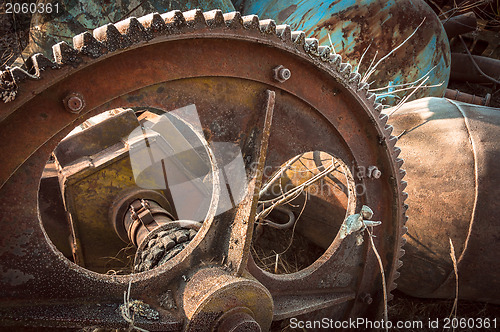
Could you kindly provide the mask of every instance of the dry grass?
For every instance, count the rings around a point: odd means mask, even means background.
[[[437,330],[426,327],[416,330],[401,329],[400,331],[441,331],[444,323],[443,319],[447,317],[452,310],[455,299],[450,299],[446,300],[440,299],[427,299],[415,298],[404,294],[397,290],[393,292],[394,296],[394,300],[389,303],[389,315],[392,322],[401,321],[418,320],[426,323],[430,320],[434,320],[439,319],[441,328]],[[460,312],[457,318],[492,319],[497,318],[497,327],[498,327],[500,316],[500,306],[484,303],[460,300]],[[481,331],[496,331],[497,329],[491,328],[489,329],[481,329]],[[460,331],[476,331],[479,329],[460,329]],[[396,328],[390,331],[399,331]]]

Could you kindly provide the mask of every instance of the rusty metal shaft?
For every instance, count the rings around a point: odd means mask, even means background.
[[[130,240],[135,246],[139,246],[140,244],[149,233],[155,229],[174,220],[174,217],[167,210],[163,208],[157,203],[151,200],[145,199],[138,199],[131,203],[131,204],[125,215],[123,222],[124,226],[127,231],[128,236]]]

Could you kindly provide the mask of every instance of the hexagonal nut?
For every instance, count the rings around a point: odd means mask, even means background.
[[[291,76],[291,72],[287,67],[286,69],[283,65],[279,65],[273,69],[274,75],[274,79],[279,82],[282,83],[289,79]]]

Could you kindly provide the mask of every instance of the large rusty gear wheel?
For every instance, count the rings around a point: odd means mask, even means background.
[[[0,149],[5,157],[0,172],[1,229],[0,241],[5,247],[1,257],[3,303],[0,310],[3,324],[15,325],[64,327],[99,326],[122,327],[127,325],[117,313],[115,304],[123,301],[123,291],[130,280],[137,293],[132,296],[143,296],[153,308],[160,295],[173,290],[176,304],[160,310],[161,321],[139,320],[139,325],[151,330],[178,330],[184,328],[195,330],[212,319],[200,314],[209,304],[184,303],[184,312],[176,311],[181,306],[183,283],[201,278],[205,274],[196,272],[209,261],[212,267],[223,266],[225,271],[239,280],[245,275],[252,233],[238,219],[205,225],[182,253],[164,265],[148,272],[127,276],[107,276],[87,271],[69,262],[56,251],[40,224],[37,202],[39,180],[48,157],[62,138],[83,121],[106,110],[122,107],[149,106],[169,110],[193,103],[197,105],[205,135],[209,141],[252,142],[251,129],[261,122],[257,110],[262,104],[260,96],[267,90],[276,91],[276,102],[266,164],[277,166],[301,152],[319,150],[334,154],[354,169],[376,165],[382,174],[378,179],[354,177],[367,191],[356,200],[355,213],[364,205],[370,206],[382,224],[374,228],[375,242],[382,257],[388,289],[393,291],[401,262],[406,205],[403,164],[387,117],[366,84],[360,82],[360,76],[327,47],[284,25],[278,26],[271,20],[259,20],[255,15],[242,17],[236,12],[224,14],[217,10],[204,13],[195,10],[183,13],[177,11],[130,19],[75,36],[73,48],[64,42],[53,46],[55,63],[38,54],[31,57],[26,70],[14,68],[2,73],[0,85],[4,103],[0,103]],[[336,320],[362,316],[375,318],[384,299],[378,264],[366,240],[359,246],[352,235],[335,241],[312,266],[291,275],[275,276],[250,265],[249,271],[268,289],[274,300],[274,319],[327,317]],[[290,70],[291,76],[275,76],[275,70],[280,64]],[[247,215],[252,225],[256,206],[255,202]],[[255,155],[242,149],[250,164]],[[205,279],[218,281],[219,273]],[[260,327],[267,329],[270,322],[265,321]],[[15,307],[5,302],[16,299]],[[108,303],[94,307],[88,303]],[[218,237],[213,236],[215,227],[219,230]],[[231,324],[228,320],[218,324]]]

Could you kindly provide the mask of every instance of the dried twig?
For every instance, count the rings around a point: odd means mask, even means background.
[[[333,156],[331,160],[332,161],[331,165],[326,168],[321,172],[312,177],[303,183],[299,185],[277,197],[269,200],[259,201],[259,203],[263,204],[267,203],[271,203],[271,206],[265,208],[256,216],[256,220],[262,219],[269,215],[274,208],[275,207],[282,204],[285,204],[292,201],[296,198],[308,187],[322,178],[329,174],[335,170],[339,167],[334,161]],[[266,188],[269,188],[272,183],[281,177],[284,172],[285,171],[281,170],[276,174],[280,174],[279,177],[274,176],[271,181],[266,184]]]
[[[387,113],[388,118],[389,117],[400,109],[404,104],[429,78],[428,76],[424,81],[417,86],[411,93],[403,98],[391,111]]]
[[[423,24],[426,18],[424,16],[424,18],[417,28],[399,45],[395,48],[393,49],[387,54],[383,57],[368,71],[367,72],[362,79],[362,82],[366,83],[371,75],[374,73],[379,64],[389,57],[392,54],[405,44],[408,40],[412,38],[413,36]]]
[[[370,43],[363,53],[359,61],[357,66],[356,71],[357,72],[359,73],[359,70],[361,66],[362,62],[364,58],[364,57],[371,46],[373,42],[372,40],[372,43]]]
[[[449,239],[450,245],[450,256],[452,260],[453,264],[456,281],[456,293],[453,305],[449,318],[458,316],[457,315],[458,304],[459,288],[459,283],[458,272],[457,261],[456,259],[454,246],[452,241],[450,237]]]
[[[408,89],[409,89],[413,88],[415,84],[419,83],[422,80],[429,76],[432,71],[437,67],[435,66],[434,66],[426,73],[423,76],[412,82],[393,85],[387,85],[384,87],[379,88],[369,89],[370,92],[376,92],[393,88],[397,88],[408,87]],[[396,92],[394,91],[389,91],[392,92]]]
[[[463,36],[458,36],[461,41],[463,45],[465,50],[469,57],[476,70],[483,76],[492,82],[496,84],[500,84],[500,80],[498,80],[490,76],[483,72],[476,62],[474,58],[470,52],[465,42],[462,37]]]
[[[289,244],[285,250],[280,253],[279,254],[279,255],[283,255],[284,254],[289,250],[293,242],[296,226],[305,209],[308,199],[308,192],[305,192],[305,197],[303,206],[296,220],[292,229],[292,233],[291,235]]]
[[[384,310],[385,330],[388,331],[388,324],[387,326],[388,318],[388,305],[387,307],[388,298],[386,282],[384,269],[382,261],[377,249],[374,243],[373,238],[374,236],[372,230],[371,231],[369,226],[367,230],[370,239],[371,247],[378,261],[380,269],[382,281],[384,300]]]

